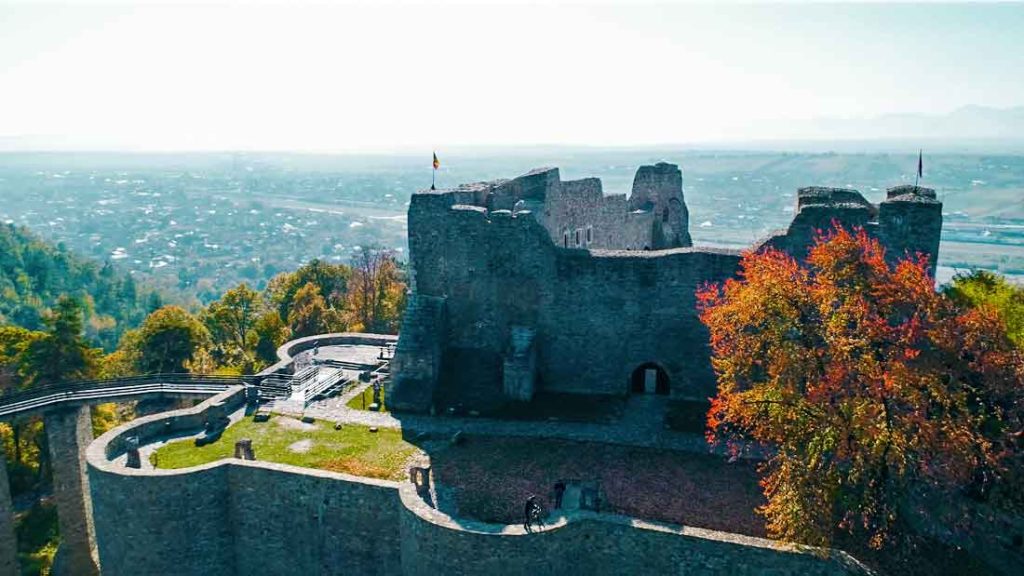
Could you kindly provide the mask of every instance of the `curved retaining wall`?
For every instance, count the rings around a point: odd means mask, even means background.
[[[644,522],[620,516],[580,512],[546,526],[543,532],[527,535],[521,526],[495,525],[449,517],[427,506],[410,485],[276,464],[228,459],[184,470],[138,470],[125,468],[116,459],[123,454],[126,436],[139,435],[143,441],[198,428],[209,411],[229,409],[245,399],[240,387],[213,398],[196,407],[143,418],[108,432],[89,445],[87,458],[100,563],[103,575],[150,574],[200,575],[269,574],[561,574],[568,573],[607,574],[640,573],[823,575],[865,573],[863,567],[841,551],[822,557],[821,551],[720,532]]]
[[[397,343],[399,337],[395,335],[364,333],[328,333],[299,338],[286,342],[275,351],[280,361],[261,371],[258,375],[265,375],[278,372],[290,364],[295,356],[304,351],[311,349],[318,344],[322,346],[351,344],[349,345],[361,345],[384,346]]]

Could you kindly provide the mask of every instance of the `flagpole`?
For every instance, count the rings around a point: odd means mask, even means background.
[[[915,176],[915,193],[919,185],[919,181],[922,174],[923,154],[923,149],[919,149],[919,161]]]

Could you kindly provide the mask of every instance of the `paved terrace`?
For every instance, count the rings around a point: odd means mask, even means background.
[[[348,401],[362,393],[370,384],[361,384],[351,388],[340,396],[314,402],[303,411],[289,410],[283,406],[274,407],[274,411],[295,416],[302,414],[329,421],[399,429],[435,435],[453,435],[457,432],[474,435],[510,436],[565,439],[577,441],[598,442],[701,453],[725,451],[710,447],[702,435],[674,431],[664,428],[663,421],[667,398],[650,395],[639,395],[630,397],[623,415],[617,421],[609,423],[589,423],[558,421],[499,420],[472,416],[463,417],[381,413],[350,408],[346,405]]]

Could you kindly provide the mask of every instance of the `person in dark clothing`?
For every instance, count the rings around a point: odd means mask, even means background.
[[[532,495],[527,498],[524,508],[524,527],[527,533],[532,533],[534,527],[539,527],[541,524],[541,507],[537,500],[537,496]]]
[[[554,487],[554,508],[559,510],[562,506],[562,501],[566,488],[566,484],[562,481],[558,481]]]

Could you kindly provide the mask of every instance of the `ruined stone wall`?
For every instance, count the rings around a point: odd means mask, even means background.
[[[213,464],[192,468],[187,472],[179,470],[142,470],[128,469],[112,460],[124,455],[128,436],[138,436],[143,444],[162,438],[201,430],[209,412],[223,413],[244,404],[244,388],[238,387],[208,399],[196,407],[143,417],[110,431],[89,445],[85,453],[93,513],[93,521],[101,570],[103,575],[158,574],[195,574],[224,575],[235,574],[233,540],[229,496],[227,470],[224,466]]]
[[[228,459],[182,470],[127,469],[119,459],[128,435],[152,439],[158,430],[198,422],[206,411],[235,403],[236,391],[192,408],[150,417],[117,428],[96,440],[87,451],[101,568],[104,575],[169,574],[184,576],[217,576],[263,574],[371,574],[412,576],[422,574],[645,574],[650,573],[822,575],[863,574],[863,568],[847,554],[803,548],[737,535],[685,527],[644,522],[614,515],[581,512],[553,520],[539,533],[526,534],[521,526],[496,525],[449,517],[426,505],[410,483],[394,483],[258,461]]]
[[[90,470],[95,487],[94,504],[101,567],[104,575],[161,574],[201,575],[268,574],[396,574],[400,569],[398,515],[394,484],[364,479],[345,481],[340,475],[265,463],[254,464],[242,461],[223,461],[186,471],[168,471]]]
[[[646,210],[653,214],[656,227],[653,231],[652,248],[659,249],[678,247],[688,247],[692,245],[689,229],[689,217],[682,190],[682,171],[675,165],[661,162],[651,166],[641,166],[635,176],[629,202],[630,210]]]
[[[454,206],[446,215],[429,253],[443,256],[443,262],[420,261],[418,291],[446,297],[446,325],[447,363],[459,365],[444,373],[443,384],[480,394],[482,403],[501,393],[502,363],[514,325],[535,328],[539,390],[620,394],[627,393],[630,372],[644,362],[654,362],[669,371],[672,395],[705,398],[714,385],[708,357],[706,331],[697,318],[694,294],[699,284],[733,276],[739,256],[729,251],[682,249],[658,252],[564,250],[553,245],[546,230],[528,213],[490,212],[474,207]]]
[[[396,488],[395,483],[272,464],[237,461],[228,467],[228,486],[233,536],[236,574],[397,574],[401,565]]]
[[[425,505],[410,487],[404,486],[399,490],[402,501],[401,516],[402,574],[406,576],[425,574],[473,575],[478,574],[527,575],[540,574],[577,574],[600,575],[637,574],[753,575],[772,574],[779,576],[817,576],[867,573],[862,564],[844,553],[835,550],[827,555],[815,555],[812,550],[739,535],[639,521],[621,516],[583,512],[555,520],[538,533],[526,534],[521,526],[505,526],[448,517]]]
[[[543,389],[582,393],[624,394],[628,392],[631,373],[642,364],[653,363],[665,369],[670,377],[670,392],[674,397],[705,398],[713,393],[715,381],[711,367],[707,330],[697,317],[695,292],[702,283],[725,280],[735,274],[739,260],[737,253],[721,250],[676,249],[662,252],[562,252],[556,256],[556,281],[552,285],[552,303],[544,308],[539,327],[540,352],[539,373]]]
[[[216,576],[235,574],[235,551],[233,547],[228,472],[226,466],[212,465],[184,472],[161,474],[133,475],[119,471],[90,468],[94,517],[101,570],[104,576],[143,574],[188,574]]]
[[[654,216],[652,212],[630,211],[625,195],[604,195],[600,179],[595,178],[573,181],[564,181],[547,195],[542,211],[533,213],[547,230],[553,244],[565,248],[612,249],[628,249],[641,250],[652,245],[652,235]]]
[[[887,190],[887,199],[879,205],[879,235],[887,250],[887,257],[892,260],[919,253],[927,254],[933,273],[938,260],[942,221],[942,203],[937,201],[934,189],[912,186],[899,186]]]
[[[715,391],[706,330],[697,318],[695,292],[704,282],[717,282],[736,275],[739,253],[714,249],[608,250],[604,247],[689,243],[679,169],[670,163],[639,169],[631,197],[604,196],[598,179],[561,182],[554,168],[531,173],[527,187],[517,179],[504,183],[508,198],[520,198],[507,209],[489,210],[483,206],[457,203],[469,192],[414,194],[409,213],[410,256],[418,295],[445,299],[445,323],[434,328],[437,341],[442,342],[440,377],[428,394],[420,395],[419,410],[428,410],[427,396],[449,393],[466,408],[487,409],[504,401],[503,372],[512,330],[520,326],[535,331],[537,390],[582,393],[626,394],[632,372],[645,363],[663,368],[669,376],[672,396],[703,399]],[[928,188],[892,189],[880,207],[869,203],[855,190],[809,186],[798,191],[797,211],[788,229],[759,245],[780,248],[803,260],[817,233],[839,223],[848,228],[860,227],[883,241],[892,257],[919,250],[937,257],[942,208]],[[576,231],[580,231],[582,247],[576,248]]]
[[[798,259],[805,259],[818,231],[829,231],[837,223],[848,229],[862,228],[870,235],[880,240],[890,261],[920,253],[929,258],[933,273],[938,258],[942,221],[942,204],[936,200],[934,190],[916,186],[900,186],[887,190],[887,199],[878,205],[870,204],[857,190],[822,187],[809,187],[798,190],[796,213],[787,230],[768,239],[759,246],[770,246],[787,251]]]
[[[197,407],[141,418],[105,434],[88,447],[87,458],[100,563],[103,575],[155,574],[206,575],[318,573],[396,574],[399,570],[398,519],[394,483],[364,479],[345,481],[349,476],[268,463],[225,460],[184,470],[125,469],[123,459],[127,436],[138,436],[144,445],[169,435],[196,432],[210,413],[239,408],[244,400],[244,390],[239,388],[205,401]]]
[[[15,516],[11,498],[9,481],[7,471],[7,463],[5,451],[0,450],[0,574],[15,574],[19,572],[18,559],[18,549],[15,528]]]

